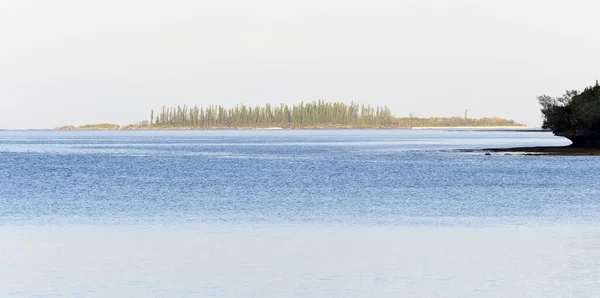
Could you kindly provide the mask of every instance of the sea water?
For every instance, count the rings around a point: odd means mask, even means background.
[[[217,296],[277,297],[288,296],[313,297],[466,297],[592,297],[600,293],[600,157],[503,155],[461,151],[456,149],[569,144],[566,140],[545,132],[415,130],[330,130],[248,131],[118,131],[112,132],[0,131],[0,296],[13,297],[194,297]]]

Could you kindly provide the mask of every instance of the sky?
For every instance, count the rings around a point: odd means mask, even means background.
[[[600,10],[600,1],[511,0],[497,1],[469,0],[395,0],[391,1],[319,0],[290,1],[276,0],[221,0],[215,1],[167,0],[0,0],[0,129],[52,128],[63,125],[109,122],[124,125],[148,119],[151,109],[180,104],[203,106],[217,104],[232,107],[240,103],[252,105],[294,103],[319,99],[377,105],[388,105],[395,116],[462,116],[467,108],[471,117],[507,117],[534,127],[542,124],[536,95],[562,95],[566,89],[582,89],[600,79],[600,28],[597,15]]]

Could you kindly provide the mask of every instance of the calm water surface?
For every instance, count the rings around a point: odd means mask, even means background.
[[[311,131],[209,131],[91,132],[0,131],[0,295],[10,297],[129,297],[133,296],[184,297],[222,296],[275,297],[288,296],[489,297],[595,297],[600,291],[600,183],[599,157],[512,156],[457,152],[453,149],[538,145],[566,145],[567,141],[542,132],[366,130]]]

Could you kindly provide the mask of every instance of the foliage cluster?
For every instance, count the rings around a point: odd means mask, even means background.
[[[437,117],[427,118],[417,118],[412,117],[408,118],[397,118],[393,120],[393,126],[401,128],[436,127],[492,127],[525,126],[512,120],[501,118],[478,118],[480,119],[458,117],[442,118]]]
[[[118,130],[122,127],[120,125],[114,124],[104,123],[100,123],[102,124],[91,124],[83,125],[78,127],[74,126],[65,126],[57,128],[55,129],[60,130]]]
[[[212,105],[208,107],[199,108],[198,106],[190,107],[186,106],[168,107],[163,107],[161,112],[156,113],[151,110],[150,123],[151,127],[185,127],[210,128],[269,127],[276,126],[296,128],[305,127],[325,127],[342,126],[369,127],[388,126],[392,125],[393,117],[388,107],[371,106],[360,105],[353,103],[349,105],[341,102],[330,103],[320,100],[291,106],[285,105],[273,106],[269,104],[253,107],[242,104],[228,109],[221,106]]]
[[[62,130],[130,130],[177,129],[219,129],[272,128],[396,128],[441,127],[457,127],[461,126],[476,127],[511,126],[524,126],[514,121],[501,118],[485,118],[477,119],[462,117],[441,117],[425,118],[411,117],[395,118],[387,106],[360,105],[355,103],[347,104],[340,102],[331,103],[320,100],[291,106],[283,105],[273,106],[269,104],[262,106],[247,106],[242,104],[232,108],[226,108],[216,105],[201,108],[197,106],[191,107],[186,106],[164,107],[159,112],[151,111],[150,119],[122,127],[115,124],[95,124],[79,126],[65,126],[55,129]]]
[[[81,126],[78,128],[85,130],[116,130],[120,129],[120,125],[107,123],[102,123],[100,124],[89,124]]]
[[[550,129],[556,134],[567,136],[575,135],[584,136],[596,136],[600,135],[600,86],[597,82],[595,86],[585,88],[582,92],[574,90],[568,91],[561,97],[552,97],[545,95],[538,96],[538,101],[542,106],[541,111],[543,115],[543,128]]]
[[[223,128],[243,128],[266,127],[301,128],[324,127],[351,127],[358,128],[381,127],[397,127],[401,128],[422,127],[446,127],[469,126],[475,127],[498,126],[523,126],[515,121],[501,118],[486,118],[476,119],[459,117],[443,118],[418,118],[414,117],[400,118],[394,117],[387,106],[360,105],[355,103],[347,104],[340,102],[330,103],[320,100],[291,106],[285,105],[273,106],[269,104],[252,107],[241,104],[229,109],[219,106],[211,106],[203,108],[183,106],[171,107],[163,107],[160,112],[151,111],[150,120],[148,124],[134,126],[140,129],[149,124],[151,128],[196,128],[200,129]]]

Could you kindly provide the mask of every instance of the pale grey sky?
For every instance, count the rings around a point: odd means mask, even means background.
[[[598,18],[600,1],[567,1],[397,0],[393,1],[317,0],[292,1],[270,0],[218,0],[213,1],[167,0],[0,0],[0,128],[51,128],[59,125],[104,122],[126,124],[148,119],[150,109],[179,104],[198,105],[220,104],[231,107],[236,104],[293,103],[318,99],[388,105],[396,115],[437,116],[461,115],[468,108],[472,117],[493,116],[507,117],[535,126],[541,123],[536,94],[561,95],[565,89],[580,89],[600,78],[600,28]]]

